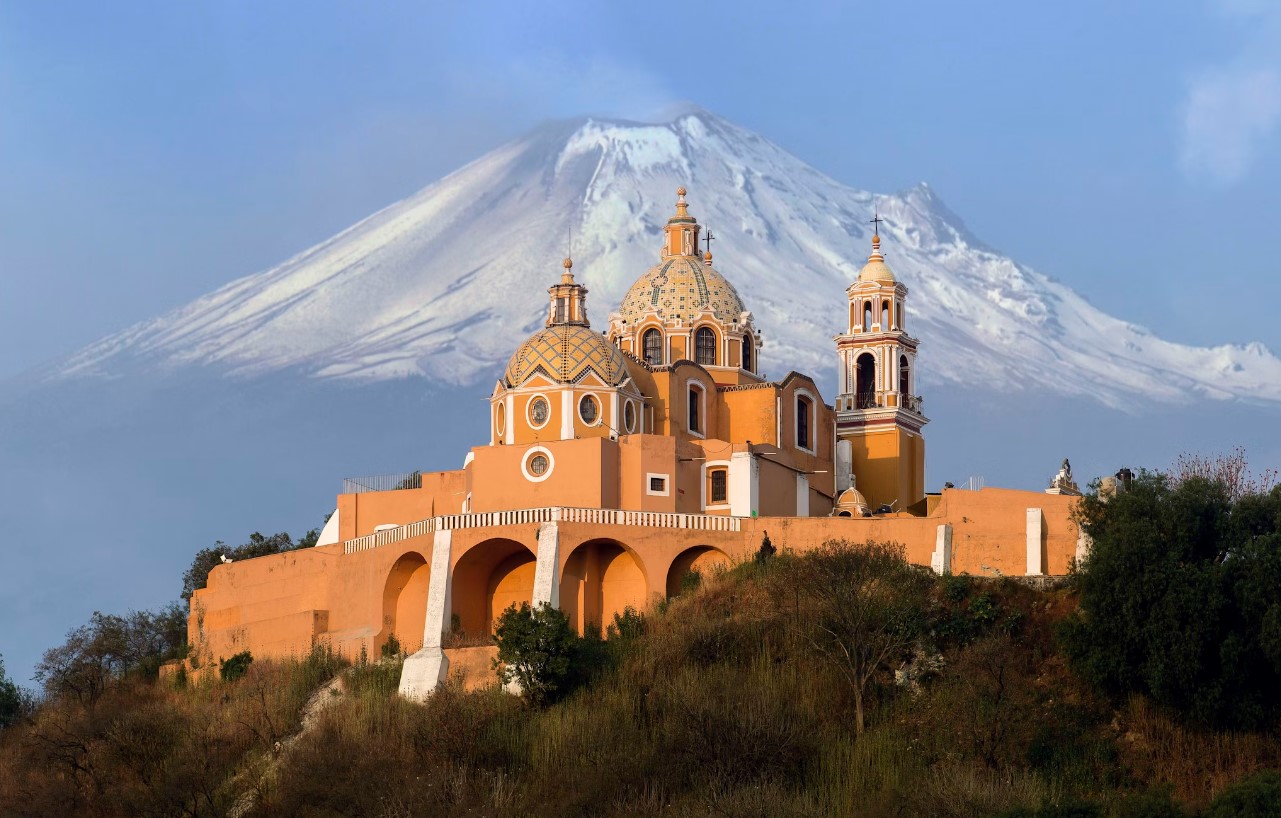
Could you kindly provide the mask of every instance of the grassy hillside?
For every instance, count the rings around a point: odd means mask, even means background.
[[[465,693],[458,685],[438,692],[423,706],[397,698],[398,661],[343,668],[323,648],[295,663],[252,662],[243,678],[189,687],[132,679],[116,682],[91,704],[67,696],[48,702],[28,720],[0,732],[0,814],[116,816],[654,816],[1110,816],[1245,815],[1230,804],[1277,785],[1263,771],[1281,768],[1276,730],[1228,733],[1192,726],[1140,697],[1104,699],[1071,671],[1055,639],[1058,626],[1078,605],[1072,587],[1038,591],[1017,582],[942,578],[908,567],[871,577],[858,594],[877,601],[862,621],[894,635],[909,634],[872,668],[863,691],[864,732],[858,732],[858,680],[842,651],[825,586],[839,604],[844,586],[812,558],[783,555],[715,576],[691,577],[685,593],[596,647],[594,671],[586,682],[554,704],[539,709],[498,691]],[[337,674],[341,693],[322,687]]]

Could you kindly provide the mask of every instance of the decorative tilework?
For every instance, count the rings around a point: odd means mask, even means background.
[[[718,320],[727,322],[735,320],[743,311],[742,301],[734,287],[716,270],[695,257],[682,257],[668,260],[654,267],[635,282],[622,301],[619,312],[623,319],[635,326],[649,310],[656,311],[664,321],[679,318],[692,323],[693,317],[706,308],[710,308]]]
[[[621,384],[627,377],[627,368],[621,352],[598,333],[580,325],[557,325],[538,331],[520,346],[510,360],[505,373],[506,384],[510,387],[519,386],[535,373],[540,373],[558,383],[576,383],[590,370],[612,387]]]

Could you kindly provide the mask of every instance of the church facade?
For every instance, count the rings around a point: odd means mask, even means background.
[[[869,260],[847,291],[849,321],[835,337],[839,384],[830,405],[815,380],[797,372],[772,382],[759,375],[760,332],[734,286],[714,267],[711,251],[699,252],[701,230],[680,188],[674,214],[665,225],[658,263],[638,278],[600,332],[591,326],[585,286],[576,280],[570,258],[550,288],[545,324],[516,349],[489,397],[489,441],[471,448],[460,470],[349,482],[316,547],[218,566],[192,598],[189,628],[193,671],[246,649],[259,657],[304,653],[321,640],[348,656],[376,655],[393,639],[408,652],[401,692],[419,698],[486,649],[458,647],[485,642],[500,611],[520,601],[561,607],[579,632],[603,628],[617,613],[677,594],[685,575],[751,557],[767,535],[775,546],[802,551],[831,539],[898,541],[911,560],[943,573],[1010,575],[1064,574],[1084,544],[1072,518],[1073,496],[998,489],[924,491],[923,401],[916,389],[917,340],[908,333],[908,291],[886,264],[877,231]]]

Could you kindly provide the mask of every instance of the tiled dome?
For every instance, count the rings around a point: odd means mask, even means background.
[[[736,320],[745,309],[736,290],[720,273],[697,257],[678,256],[664,260],[641,276],[631,287],[623,299],[619,312],[623,319],[633,325],[640,321],[648,311],[655,310],[664,321],[679,317],[689,323],[696,314],[709,307],[718,319],[725,322]]]
[[[625,361],[620,351],[599,334],[584,325],[560,324],[538,331],[520,345],[508,363],[505,374],[508,387],[519,387],[532,375],[539,372],[557,383],[573,383],[579,381],[590,369],[609,386],[621,385],[628,376]]]
[[[896,281],[895,276],[885,262],[880,250],[880,242],[879,235],[873,237],[873,251],[868,261],[858,275],[858,281],[892,283]]]

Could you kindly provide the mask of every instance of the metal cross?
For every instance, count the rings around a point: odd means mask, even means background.
[[[706,233],[704,240],[706,247],[707,252],[710,252],[710,244],[715,238],[710,228]]]
[[[874,224],[874,235],[879,236],[879,223],[883,222],[886,220],[880,219],[879,214],[874,211],[874,218],[869,222]]]

